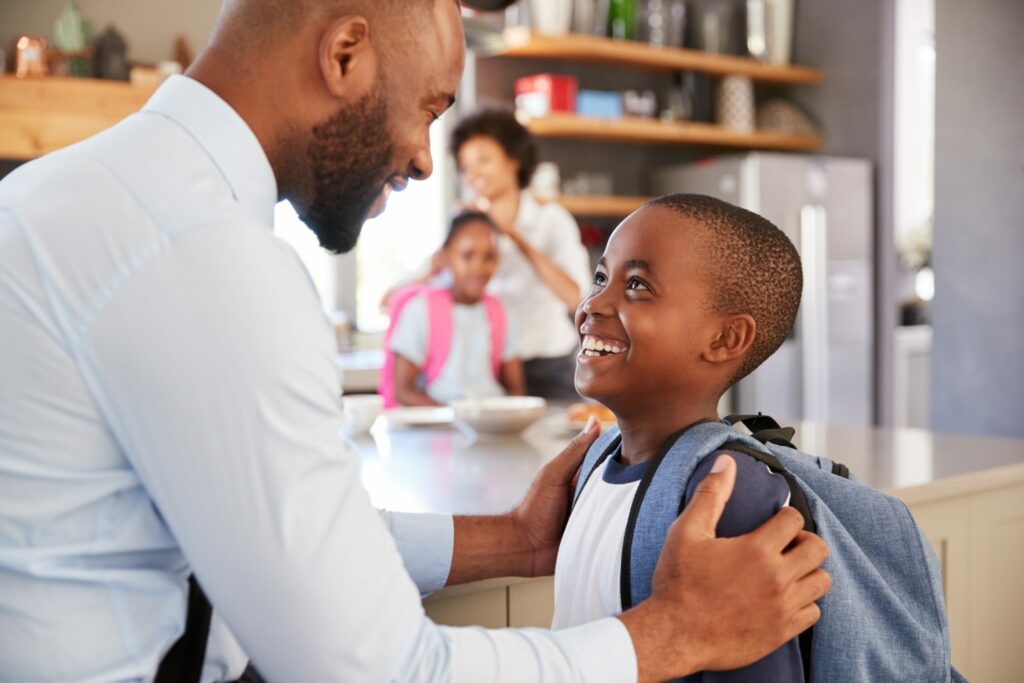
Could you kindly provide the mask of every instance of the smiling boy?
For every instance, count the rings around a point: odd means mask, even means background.
[[[650,201],[616,228],[597,267],[592,289],[575,314],[581,344],[575,386],[582,395],[600,401],[615,413],[621,433],[621,446],[594,471],[582,490],[565,532],[556,563],[554,628],[563,628],[623,611],[620,562],[632,502],[650,460],[687,426],[718,419],[717,404],[727,389],[755,369],[780,346],[793,326],[801,295],[802,275],[799,256],[786,235],[762,217],[708,196],[670,195]],[[730,453],[737,462],[737,485],[717,529],[718,536],[735,536],[754,530],[789,501],[787,482],[746,454]],[[799,681],[805,678],[799,643],[796,638],[753,665],[730,672],[704,672],[685,679],[697,681]],[[684,503],[710,470],[714,457],[699,464],[687,487]]]

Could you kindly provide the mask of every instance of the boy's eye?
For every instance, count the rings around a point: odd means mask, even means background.
[[[638,277],[634,276],[629,279],[627,286],[627,290],[649,290],[648,285]]]
[[[596,272],[593,279],[593,286],[604,286],[606,282],[606,278],[605,274],[600,272]]]

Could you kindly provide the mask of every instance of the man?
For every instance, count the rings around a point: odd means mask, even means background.
[[[250,656],[267,679],[282,681],[485,680],[659,680],[707,668],[733,668],[757,659],[817,621],[816,599],[828,589],[823,542],[800,531],[799,514],[785,510],[750,537],[714,540],[714,526],[731,488],[734,466],[725,460],[667,540],[652,598],[623,615],[561,632],[442,628],[424,618],[419,593],[488,576],[550,574],[565,520],[572,476],[596,432],[584,433],[543,469],[520,506],[508,515],[485,518],[386,514],[373,510],[359,481],[359,459],[339,440],[340,410],[331,336],[305,272],[292,252],[270,234],[274,202],[288,198],[325,247],[341,252],[353,247],[365,218],[382,210],[388,192],[432,173],[427,128],[452,102],[465,57],[458,8],[452,0],[227,0],[209,46],[187,75],[166,82],[142,111],[108,132],[21,168],[0,185],[0,675],[1,680],[76,681],[151,680],[185,627],[188,576],[195,575],[215,608],[202,673],[204,681],[237,679]]]

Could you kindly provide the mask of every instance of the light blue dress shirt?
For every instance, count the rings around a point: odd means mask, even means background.
[[[444,585],[453,555],[450,516],[382,514],[373,509],[360,482],[358,455],[339,438],[341,414],[332,336],[307,273],[293,251],[270,232],[277,185],[266,156],[251,130],[228,104],[196,81],[176,76],[162,86],[142,112],[94,138],[26,165],[0,183],[0,681],[150,681],[164,655],[183,631],[188,573],[195,572],[215,607],[203,681],[230,680],[240,674],[250,654],[270,681],[496,680],[632,680],[637,666],[628,633],[617,619],[607,619],[567,631],[455,629],[436,626],[423,615],[419,594]]]

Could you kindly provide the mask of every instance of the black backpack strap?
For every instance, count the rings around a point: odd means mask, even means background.
[[[732,451],[745,454],[766,465],[772,473],[783,476],[790,490],[790,506],[800,512],[804,519],[804,530],[816,534],[816,525],[811,514],[806,496],[793,476],[779,461],[774,455],[760,451],[741,442],[728,442],[718,450]],[[799,642],[805,681],[810,681],[811,654],[813,643],[813,626],[799,635]]]
[[[759,413],[755,415],[743,414],[728,415],[723,421],[731,426],[741,423],[749,429],[753,438],[763,443],[771,443],[795,449],[792,441],[795,435],[795,429],[791,427],[781,427],[777,421],[770,416]]]
[[[212,615],[212,606],[193,575],[188,580],[189,588],[188,607],[185,631],[166,654],[154,679],[154,683],[200,683]]]
[[[745,454],[766,465],[773,474],[778,474],[784,478],[790,490],[790,506],[800,512],[804,519],[804,529],[812,533],[816,533],[816,526],[810,512],[809,505],[806,496],[793,476],[779,461],[774,455],[751,447],[740,441],[731,441],[724,444],[718,451],[733,451]]]
[[[582,493],[594,472],[600,467],[600,465],[618,449],[621,443],[621,435],[616,435],[595,462],[588,472],[581,474],[584,478],[581,486],[578,487],[578,493],[571,502],[569,514],[571,514],[579,497]]]

